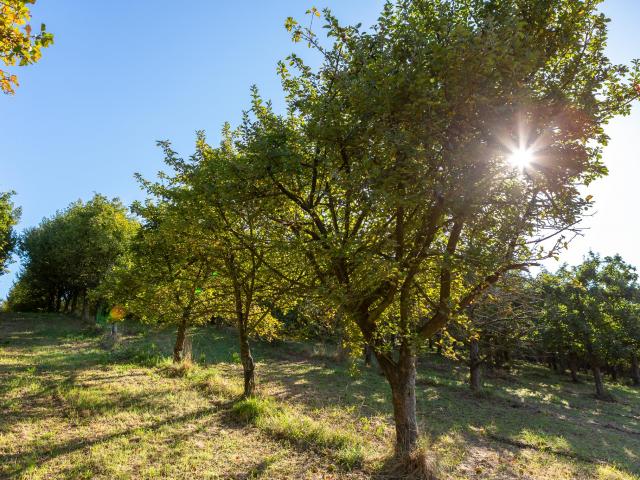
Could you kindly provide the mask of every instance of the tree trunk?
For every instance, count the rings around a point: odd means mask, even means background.
[[[86,291],[83,292],[82,307],[82,312],[81,316],[82,320],[88,322],[90,321],[89,316],[89,307],[88,302],[87,295]]]
[[[184,347],[189,314],[188,311],[185,311],[181,320],[178,326],[176,340],[174,347],[173,354],[173,362],[178,363],[184,360]]]
[[[475,338],[470,341],[469,346],[470,362],[469,360],[470,376],[470,387],[472,391],[477,392],[482,389],[481,368],[481,363],[479,351],[479,343],[477,338]]]
[[[596,361],[592,361],[591,367],[594,378],[595,385],[596,389],[596,397],[603,399],[607,399],[608,395],[604,387],[603,376],[600,367]]]
[[[116,324],[115,322],[111,324],[111,336],[115,338],[117,336],[118,332],[117,323]]]
[[[77,293],[74,292],[72,295],[71,304],[71,313],[74,314],[76,313],[77,303]]]
[[[554,372],[558,372],[559,368],[558,370],[557,356],[555,352],[551,354],[550,359],[550,367]]]
[[[612,365],[610,368],[610,374],[612,378],[612,381],[617,382],[618,380],[618,366],[616,365]]]
[[[640,362],[636,353],[633,353],[631,360],[631,369],[632,381],[634,386],[640,386]]]
[[[336,361],[340,363],[345,362],[348,356],[348,351],[346,347],[344,336],[343,332],[339,332],[337,341],[336,350]]]
[[[396,434],[395,454],[399,458],[406,459],[416,447],[418,438],[418,428],[416,410],[415,382],[416,378],[415,356],[406,346],[400,349],[399,360],[395,362],[391,361],[386,354],[375,352],[378,362],[391,388]]]
[[[365,366],[370,367],[372,363],[372,357],[373,353],[372,348],[368,343],[365,343],[364,348],[364,362]]]
[[[53,291],[49,291],[48,298],[48,302],[47,309],[49,312],[53,312],[54,311],[55,303],[55,292]]]
[[[248,339],[245,329],[241,326],[239,329],[240,333],[240,355],[243,367],[244,379],[244,397],[249,397],[255,395],[255,364],[252,356]]]
[[[572,382],[577,383],[579,382],[578,375],[577,376],[578,368],[578,361],[577,356],[575,352],[571,352],[568,357],[570,373],[571,375]]]

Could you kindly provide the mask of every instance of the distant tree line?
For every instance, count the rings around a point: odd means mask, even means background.
[[[16,246],[18,237],[15,231],[15,226],[18,222],[20,217],[20,209],[15,207],[12,201],[13,192],[0,192],[0,275],[6,272],[7,266],[11,260],[12,255]]]
[[[110,200],[103,196],[97,195],[86,203],[79,201],[50,218],[45,218],[38,226],[27,229],[20,237],[18,244],[18,252],[22,259],[22,270],[7,299],[7,305],[9,309],[57,312],[78,312],[85,320],[94,315],[100,299],[91,297],[119,256],[128,250],[130,241],[137,228],[137,223],[128,216],[127,210],[119,200]]]

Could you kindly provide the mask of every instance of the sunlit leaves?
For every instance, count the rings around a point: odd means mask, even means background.
[[[5,272],[5,268],[10,259],[16,243],[16,236],[14,231],[14,227],[19,219],[20,214],[20,210],[15,207],[11,200],[13,193],[11,192],[0,193],[0,276]]]
[[[76,201],[50,218],[46,218],[37,226],[26,230],[20,238],[20,251],[23,261],[23,268],[17,283],[9,294],[9,301],[17,303],[26,302],[34,308],[53,308],[52,301],[63,296],[68,299],[91,296],[122,255],[129,250],[129,241],[137,229],[137,223],[130,219],[126,209],[118,199],[109,199],[97,193],[89,202]]]
[[[36,0],[3,0],[0,4],[0,58],[6,67],[23,66],[35,63],[40,59],[42,49],[47,47],[53,43],[53,35],[47,32],[45,24],[41,24],[39,33],[34,34],[30,24],[31,14],[28,5],[34,4]],[[6,94],[14,94],[15,88],[19,85],[17,76],[0,68],[0,89]]]

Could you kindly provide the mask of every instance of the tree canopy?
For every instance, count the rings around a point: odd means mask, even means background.
[[[13,251],[16,244],[17,237],[15,233],[14,228],[18,221],[20,216],[20,210],[14,206],[11,200],[13,192],[0,193],[0,275],[4,273],[7,265],[10,260]]]
[[[127,251],[129,241],[138,225],[128,217],[126,209],[118,199],[110,200],[101,195],[95,195],[89,202],[78,201],[50,218],[45,218],[38,226],[26,230],[21,237],[19,249],[23,262],[23,269],[18,277],[17,284],[9,295],[8,302],[20,305],[26,304],[33,308],[45,309],[56,311],[60,309],[63,301],[65,309],[75,309],[77,300],[82,299],[84,315],[88,314],[88,296],[100,283],[120,255]]]
[[[580,265],[573,267],[563,266],[555,274],[543,273],[540,278],[544,301],[541,330],[544,337],[543,341],[551,350],[564,353],[575,358],[583,358],[592,369],[598,397],[609,398],[604,388],[601,369],[605,363],[614,364],[625,358],[637,362],[639,340],[638,333],[640,322],[640,296],[635,269],[623,261],[620,256],[602,258],[591,252]]]

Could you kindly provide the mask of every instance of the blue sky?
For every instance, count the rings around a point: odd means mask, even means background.
[[[374,22],[384,1],[380,0],[305,1],[297,0],[276,0],[268,2],[237,0],[230,2],[199,0],[194,2],[110,0],[79,2],[72,0],[38,0],[33,9],[34,23],[45,22],[56,39],[38,64],[17,71],[22,83],[15,96],[0,96],[0,110],[3,119],[0,131],[0,191],[16,190],[16,202],[24,210],[19,228],[29,227],[75,200],[90,198],[95,191],[128,203],[143,196],[132,176],[135,171],[151,177],[162,165],[162,156],[154,141],[169,138],[180,153],[191,154],[195,130],[204,129],[214,141],[224,121],[237,122],[248,103],[249,86],[256,84],[277,107],[283,104],[275,63],[295,49],[282,25],[287,15],[302,19],[310,6],[329,7],[346,23],[362,22],[366,26]],[[596,214],[585,222],[591,229],[573,244],[563,258],[569,262],[577,262],[590,247],[605,254],[618,252],[640,267],[640,224],[634,216],[640,173],[640,109],[637,105],[632,116],[614,121],[608,130],[613,139],[604,156],[612,174],[592,187],[596,203]],[[605,0],[603,10],[611,17],[609,55],[617,63],[640,57],[640,4],[637,0]],[[11,265],[12,274],[0,276],[0,297],[6,295],[19,265]]]

